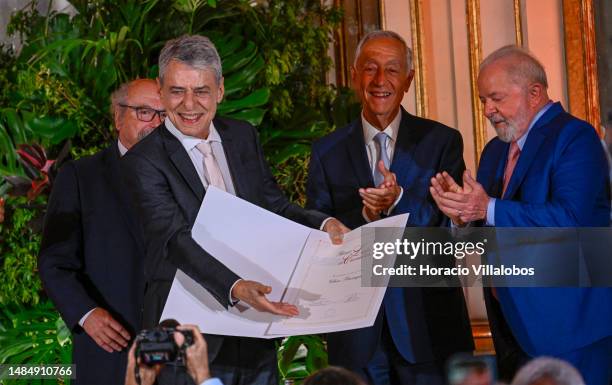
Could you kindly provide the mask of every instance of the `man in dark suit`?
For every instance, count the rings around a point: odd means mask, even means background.
[[[456,176],[438,175],[432,179],[431,191],[440,208],[458,225],[470,222],[487,226],[506,227],[608,227],[610,214],[610,197],[607,159],[593,126],[565,112],[560,103],[552,103],[547,94],[547,79],[543,66],[529,52],[514,46],[506,46],[494,52],[481,63],[478,81],[479,92],[486,117],[490,120],[498,135],[487,144],[482,153],[476,181],[467,173],[463,176],[463,188],[455,184]],[[503,378],[511,379],[520,366],[533,357],[541,355],[555,356],[571,362],[581,373],[588,385],[607,385],[612,378],[612,288],[497,287],[485,289],[485,299],[500,371]]]
[[[404,93],[408,91],[413,76],[411,51],[400,36],[391,31],[376,31],[365,36],[359,43],[351,72],[354,89],[362,101],[362,114],[360,119],[316,142],[313,146],[307,186],[308,206],[334,216],[352,229],[386,215],[409,213],[408,226],[445,226],[449,223],[437,208],[428,191],[429,178],[443,170],[458,177],[464,170],[462,139],[458,132],[437,122],[410,115],[400,105]],[[373,327],[328,335],[329,363],[346,367],[359,373],[372,384],[441,384],[445,382],[443,366],[447,357],[453,353],[474,350],[462,288],[388,288],[381,309]]]
[[[142,219],[147,253],[145,265],[146,287],[144,302],[144,326],[149,327],[158,323],[178,267],[205,288],[226,308],[238,300],[259,310],[287,316],[297,315],[297,308],[290,304],[271,302],[266,297],[271,288],[260,283],[242,279],[197,244],[191,237],[191,230],[208,186],[212,185],[280,215],[308,226],[327,230],[337,242],[347,229],[337,220],[318,212],[306,210],[289,202],[277,186],[266,163],[255,128],[245,122],[215,117],[217,105],[222,100],[224,90],[220,58],[214,46],[207,37],[200,36],[185,36],[167,42],[160,54],[158,80],[162,98],[168,117],[159,129],[136,146],[125,158],[126,180]],[[277,384],[277,367],[274,341],[250,338],[206,335],[212,374],[227,384]]]
[[[122,384],[125,375],[127,344],[140,328],[142,295],[144,288],[142,263],[144,258],[144,248],[140,226],[131,206],[120,175],[120,157],[141,138],[159,125],[162,108],[156,83],[148,78],[122,85],[112,96],[112,106],[115,126],[118,132],[118,140],[97,154],[68,163],[62,167],[55,181],[48,205],[38,265],[39,273],[46,291],[69,328],[73,331],[73,359],[76,366],[76,384]]]

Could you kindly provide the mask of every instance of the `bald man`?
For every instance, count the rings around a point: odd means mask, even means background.
[[[67,163],[59,172],[49,199],[38,266],[45,289],[73,334],[74,347],[73,361],[76,365],[76,384],[119,384],[124,382],[128,343],[140,328],[143,285],[143,245],[140,225],[130,206],[120,175],[120,158],[136,143],[159,126],[165,116],[155,81],[148,79],[139,79],[120,86],[111,96],[113,118],[118,138],[97,154]]]

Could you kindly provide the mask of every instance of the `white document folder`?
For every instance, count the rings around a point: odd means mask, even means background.
[[[361,257],[358,252],[361,248],[361,227],[346,234],[342,245],[332,245],[327,234],[293,222],[209,185],[192,231],[192,237],[202,248],[244,279],[257,281],[273,287],[268,297],[272,301],[283,301],[297,305],[301,315],[291,318],[256,311],[241,302],[228,310],[218,303],[210,293],[179,269],[174,280],[160,320],[172,318],[183,324],[197,324],[203,333],[264,338],[273,338],[292,335],[325,333],[372,326],[385,293],[386,287],[361,287]],[[371,223],[365,226],[395,228],[400,237],[407,222],[408,213]]]

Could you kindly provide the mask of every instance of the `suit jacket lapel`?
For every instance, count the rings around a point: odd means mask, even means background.
[[[503,176],[507,160],[509,148],[509,144],[505,143],[498,139],[493,139],[497,142],[491,144],[491,146],[495,146],[489,152],[492,159],[487,161],[487,165],[492,165],[489,167],[485,167],[485,163],[481,160],[478,172],[478,182],[482,184],[486,192],[493,198],[501,199],[503,187]]]
[[[163,140],[165,148],[170,159],[185,180],[187,184],[200,201],[202,201],[204,196],[205,190],[194,166],[191,159],[178,139],[171,134],[163,124],[158,129]]]
[[[347,144],[347,149],[355,174],[358,178],[359,184],[362,187],[374,185],[371,167],[368,161],[365,144],[362,125],[361,117],[353,123],[351,130],[349,133]]]
[[[246,199],[245,193],[248,191],[248,186],[244,184],[245,178],[239,177],[242,164],[241,153],[240,149],[236,148],[237,144],[231,134],[231,132],[223,122],[215,118],[213,121],[215,127],[221,138],[223,150],[226,158],[230,174],[233,184],[236,196]]]
[[[133,238],[141,251],[144,251],[143,239],[140,230],[139,224],[136,220],[136,214],[131,204],[126,190],[122,182],[122,175],[120,172],[120,155],[117,143],[113,141],[108,148],[105,149],[102,158],[106,165],[103,171],[109,185],[121,207],[121,215],[124,219],[129,230]]]
[[[412,123],[411,125],[412,116],[401,107],[401,113],[402,115],[397,137],[392,162],[391,160],[390,171],[395,172],[399,185],[405,186],[409,184],[409,181],[404,179],[408,178],[408,171],[413,161],[413,156],[412,156],[416,142],[417,134],[417,129]]]
[[[563,110],[559,103],[555,103],[536,123],[532,128],[523,147],[517,163],[511,177],[503,199],[511,199],[517,191],[529,168],[530,167],[539,151],[539,149],[544,141],[547,132],[546,127],[550,120],[560,113]]]

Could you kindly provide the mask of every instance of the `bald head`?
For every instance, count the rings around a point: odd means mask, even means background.
[[[149,79],[137,79],[130,82],[122,84],[111,96],[112,110],[115,124],[121,144],[128,149],[151,132],[155,128],[161,124],[162,115],[158,112],[164,110],[160,100],[159,92],[159,88],[155,80]]]

